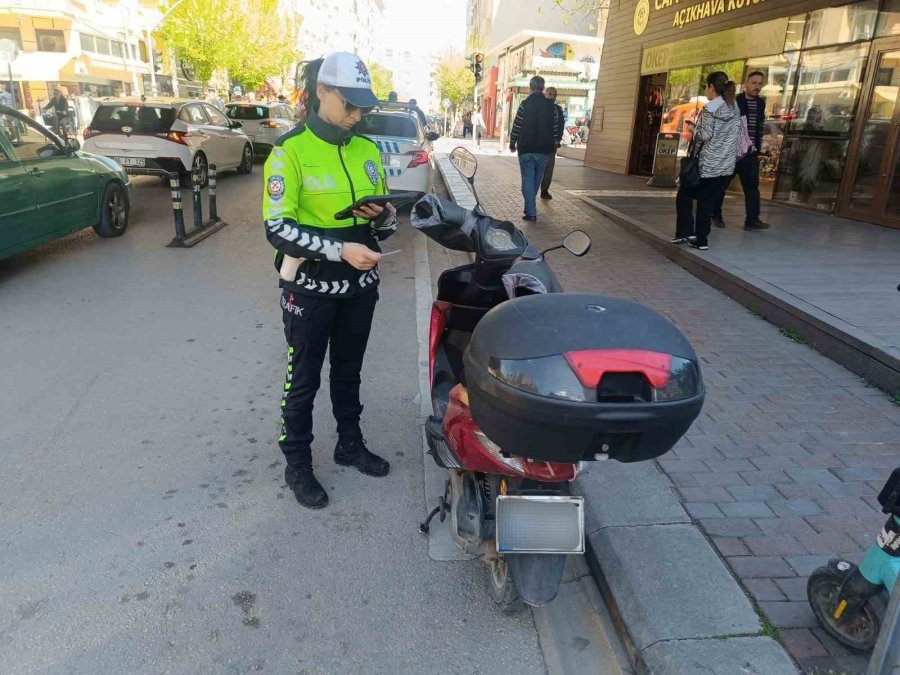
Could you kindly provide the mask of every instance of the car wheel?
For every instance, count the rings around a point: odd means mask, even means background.
[[[193,188],[192,177],[193,173],[198,173],[200,179],[199,183],[201,187],[206,187],[209,175],[208,160],[203,152],[198,152],[193,159],[191,172],[181,174],[182,187]]]
[[[99,223],[93,227],[99,236],[107,238],[121,236],[126,230],[128,225],[130,208],[127,191],[119,182],[111,182],[106,186],[101,203],[100,218]]]
[[[254,157],[252,146],[249,143],[244,146],[241,162],[237,170],[239,174],[247,174],[251,173],[253,167]]]

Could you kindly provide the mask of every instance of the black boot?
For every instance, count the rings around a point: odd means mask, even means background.
[[[335,448],[334,461],[340,465],[354,467],[362,473],[372,476],[381,477],[386,476],[391,468],[388,462],[369,451],[363,439],[343,442],[339,441]]]
[[[285,470],[285,479],[287,484],[292,490],[298,502],[303,506],[312,509],[322,509],[328,505],[328,495],[322,486],[314,476],[312,469],[295,469],[288,465]]]

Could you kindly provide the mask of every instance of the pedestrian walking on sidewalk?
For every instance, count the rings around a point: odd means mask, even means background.
[[[516,114],[510,137],[510,151],[515,153],[518,149],[524,204],[523,220],[536,222],[536,198],[550,155],[554,153],[557,145],[556,134],[558,126],[556,106],[544,96],[545,79],[539,76],[533,76],[530,81],[531,94],[521,103]]]
[[[692,144],[699,145],[699,159],[700,181],[696,187],[680,186],[676,198],[677,223],[675,237],[672,242],[678,244],[686,243],[696,249],[707,250],[713,211],[734,173],[741,127],[739,110],[735,98],[735,83],[721,70],[707,75],[706,95],[709,101],[702,110],[694,130]],[[693,201],[697,201],[696,220],[693,213]]]
[[[330,357],[330,395],[339,438],[333,461],[372,476],[387,476],[390,464],[368,450],[361,430],[360,375],[378,296],[380,249],[378,243],[398,229],[394,206],[365,206],[353,211],[353,218],[336,220],[334,215],[364,196],[389,194],[378,145],[353,131],[363,115],[378,104],[365,63],[355,54],[340,52],[308,62],[303,70],[304,96],[308,112],[306,123],[283,135],[265,164],[264,222],[267,239],[276,250],[275,267],[279,271],[284,330],[288,346],[287,374],[283,390],[279,444],[287,463],[285,478],[300,504],[309,508],[325,508],[328,495],[312,472],[313,406],[327,349]]]
[[[556,110],[556,120],[557,124],[556,133],[556,145],[553,151],[549,154],[548,161],[541,183],[541,198],[547,200],[552,199],[549,189],[552,179],[555,166],[556,153],[561,144],[566,118],[567,117],[563,108],[555,103],[558,93],[556,87],[548,87],[545,94],[547,99],[553,103]]]
[[[481,107],[479,104],[476,108],[472,116],[473,137],[478,147],[480,147],[480,141],[486,127],[485,121],[481,111]]]
[[[746,119],[748,134],[752,147],[748,153],[736,161],[735,175],[739,176],[745,200],[745,230],[762,230],[770,228],[768,224],[760,220],[759,159],[765,123],[766,99],[759,95],[764,82],[764,74],[760,71],[753,71],[748,75],[743,87],[744,91],[735,98],[742,117]],[[724,228],[725,224],[722,214],[722,207],[725,195],[723,191],[722,197],[717,203],[712,222],[715,227]]]
[[[0,82],[0,105],[3,105],[11,107],[13,106],[13,97],[11,93],[6,90],[7,84],[3,82]]]

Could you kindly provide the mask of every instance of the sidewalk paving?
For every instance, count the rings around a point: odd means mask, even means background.
[[[764,202],[761,217],[773,227],[765,232],[745,232],[743,195],[728,195],[723,209],[726,229],[712,229],[710,251],[700,252],[671,246],[667,241],[674,235],[675,189],[647,187],[645,178],[612,174],[566,160],[557,164],[555,179],[559,189],[566,187],[621,224],[632,228],[682,266],[780,326],[791,328],[821,352],[893,394],[900,389],[900,295],[897,291],[900,231],[791,207]]]
[[[557,185],[552,201],[540,202],[537,223],[522,223],[518,165],[512,156],[481,157],[476,184],[484,209],[493,215],[513,220],[538,247],[556,244],[573,228],[585,229],[594,241],[593,252],[582,260],[556,253],[552,263],[567,290],[610,294],[642,302],[669,316],[688,336],[701,358],[708,395],[704,410],[685,438],[658,461],[682,506],[715,547],[757,607],[777,631],[782,644],[807,672],[862,673],[867,659],[849,654],[819,628],[806,600],[805,587],[809,573],[838,553],[858,562],[884,522],[875,497],[892,469],[900,463],[900,408],[854,374],[805,345],[790,340],[771,325],[667,259],[650,246]],[[565,188],[594,189],[589,171],[566,159],[558,159],[556,178]],[[715,232],[712,245],[738,252],[740,240],[779,234],[778,226],[768,233]],[[847,256],[852,256],[855,234],[825,233],[822,242],[840,242]],[[606,464],[595,465],[582,482],[600,492]],[[648,201],[629,196],[622,209],[645,209]],[[652,199],[666,209],[674,205],[666,198]],[[777,224],[772,207],[765,208],[765,217]],[[738,223],[731,204],[725,216]],[[808,266],[821,258],[810,253]],[[810,247],[796,248],[798,257]]]

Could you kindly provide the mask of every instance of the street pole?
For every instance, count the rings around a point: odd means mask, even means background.
[[[173,95],[175,98],[179,98],[177,69],[176,54],[173,48],[170,51],[170,60],[172,68],[172,85]]]
[[[148,51],[150,66],[151,96],[158,96],[158,89],[156,77],[156,70],[154,46],[151,30],[149,29],[145,29],[146,40]]]
[[[143,92],[143,87],[138,88],[138,81],[135,62],[140,53],[135,53],[135,49],[139,52],[139,47],[130,43],[130,37],[133,36],[132,23],[132,15],[130,6],[124,6],[125,16],[125,43],[126,51],[129,57],[129,64],[132,77],[132,95],[137,95]]]
[[[12,107],[17,109],[17,92],[14,86],[11,65],[11,61],[7,60],[8,72],[8,90],[12,96],[13,102]]]

